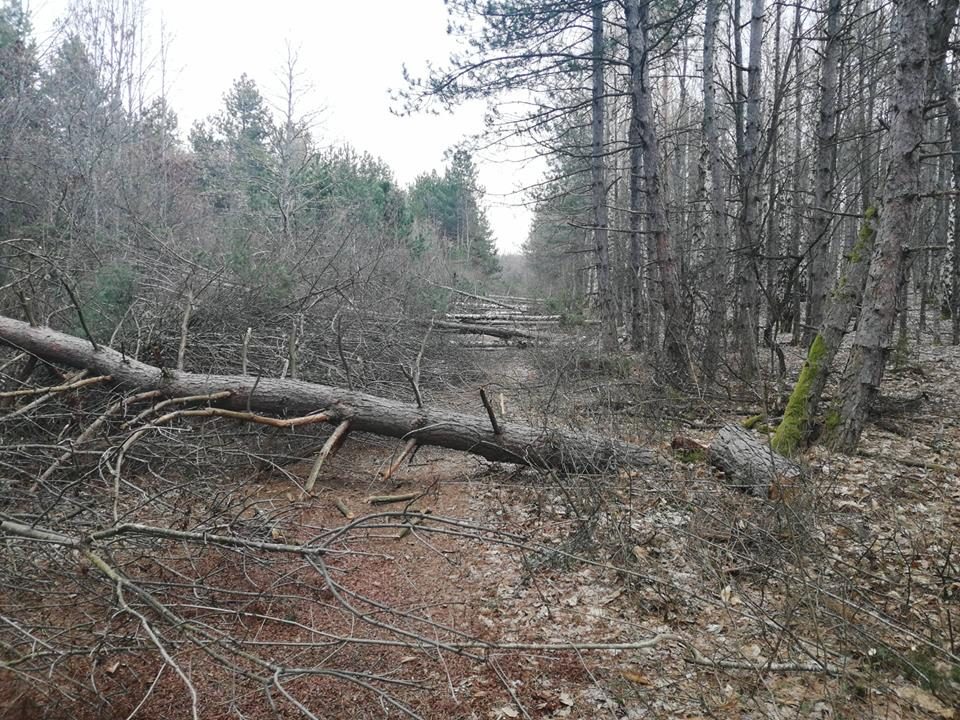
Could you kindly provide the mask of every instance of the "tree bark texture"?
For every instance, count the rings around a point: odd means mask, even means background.
[[[756,332],[757,327],[758,279],[759,200],[760,180],[757,170],[761,120],[761,62],[764,10],[764,0],[752,0],[747,75],[746,118],[741,161],[741,185],[742,205],[740,217],[740,232],[738,268],[739,305],[737,309],[737,326],[740,362],[740,370],[744,379],[757,377],[759,366]]]
[[[761,497],[770,497],[775,486],[782,491],[786,485],[798,484],[803,474],[798,466],[775,452],[762,438],[738,425],[727,425],[721,429],[708,449],[707,458],[709,463],[723,471],[732,485],[749,493]]]
[[[643,164],[643,153],[641,145],[641,129],[639,121],[635,94],[631,93],[631,115],[628,132],[630,174],[629,179],[629,233],[631,276],[630,288],[631,294],[631,347],[635,350],[643,350],[644,344],[645,324],[644,320],[643,285],[644,268],[642,224],[643,224],[643,190],[642,186]],[[628,44],[628,63],[631,68],[640,61],[634,56],[634,47]]]
[[[771,371],[778,372],[778,378],[782,379],[779,368],[775,371],[773,367],[774,349],[783,309],[776,287],[778,264],[777,259],[781,252],[780,221],[782,210],[779,200],[780,192],[780,180],[779,163],[781,139],[781,124],[778,112],[783,95],[781,79],[781,47],[782,7],[778,2],[774,7],[774,25],[773,72],[772,85],[774,92],[771,114],[774,118],[770,125],[766,151],[771,169],[768,178],[766,225],[766,237],[764,245],[764,270],[763,296],[766,303],[766,325],[764,329],[764,345],[770,349]]]
[[[654,237],[664,316],[664,355],[666,372],[671,382],[680,384],[688,375],[688,364],[686,339],[689,323],[681,296],[679,273],[661,192],[659,170],[659,147],[654,125],[649,68],[648,27],[648,1],[644,0],[627,0],[626,5],[626,20],[633,110],[632,125],[636,125],[642,151],[642,161],[650,231]]]
[[[853,451],[859,442],[871,405],[878,394],[891,341],[897,310],[897,299],[905,268],[904,249],[913,232],[919,200],[920,168],[919,154],[923,136],[924,108],[928,55],[927,0],[901,0],[896,3],[894,41],[898,53],[893,102],[895,113],[891,122],[888,156],[889,165],[875,248],[867,280],[858,327],[849,365],[842,384],[840,417],[830,442],[844,451]]]
[[[806,156],[803,146],[803,122],[804,118],[803,83],[795,83],[794,94],[795,113],[794,118],[794,144],[792,193],[794,210],[788,242],[787,254],[791,260],[791,266],[787,280],[784,303],[785,308],[789,303],[789,310],[792,339],[791,344],[799,346],[802,336],[800,254],[804,229],[802,220],[807,203],[806,186]],[[801,7],[798,3],[795,9],[792,37],[792,42],[796,48],[795,59],[795,75],[801,78],[804,65],[801,37],[802,33],[802,16]]]
[[[703,61],[703,145],[700,162],[703,174],[709,179],[708,202],[708,243],[710,263],[710,288],[712,297],[703,356],[704,373],[708,381],[712,381],[720,364],[720,354],[724,331],[726,288],[726,255],[729,240],[724,197],[723,176],[723,160],[720,149],[720,135],[716,105],[715,74],[716,37],[719,20],[719,0],[707,0],[704,30]]]
[[[841,49],[839,36],[841,0],[827,0],[827,30],[821,67],[819,114],[816,131],[816,154],[814,176],[814,202],[809,260],[809,287],[806,340],[822,324],[831,272],[829,260],[836,150],[838,71]]]
[[[120,389],[157,390],[167,397],[205,395],[226,391],[231,395],[217,402],[217,406],[229,410],[246,410],[292,417],[325,412],[330,423],[339,424],[349,420],[351,429],[472,453],[494,461],[576,472],[598,472],[617,467],[643,467],[659,463],[656,452],[613,439],[585,433],[568,433],[511,422],[501,422],[500,434],[495,434],[486,415],[472,415],[435,408],[419,408],[414,404],[297,380],[182,372],[148,365],[104,346],[95,351],[88,341],[47,328],[31,327],[28,323],[0,316],[0,341],[50,362],[86,369],[111,377]]]
[[[592,146],[591,159],[592,181],[592,199],[594,214],[594,240],[597,268],[597,288],[601,322],[601,348],[610,353],[618,348],[617,326],[610,267],[608,233],[608,210],[604,151],[605,137],[604,23],[603,14],[604,2],[595,2],[592,13],[593,70],[592,77]]]

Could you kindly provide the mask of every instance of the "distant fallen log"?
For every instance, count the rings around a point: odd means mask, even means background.
[[[512,310],[522,310],[523,308],[514,304],[507,303],[497,299],[487,296],[483,296],[468,292],[455,288],[435,283],[430,283],[435,287],[440,288],[485,304],[504,308]]]
[[[472,453],[491,460],[573,472],[597,472],[619,467],[636,468],[660,464],[656,451],[595,434],[566,432],[500,420],[500,434],[495,433],[486,415],[473,415],[433,408],[297,380],[231,375],[197,374],[152,366],[103,346],[95,350],[87,340],[0,316],[0,341],[48,362],[94,371],[97,375],[111,375],[117,387],[157,392],[169,398],[225,393],[214,402],[215,408],[275,415],[281,417],[312,416],[322,412],[328,422],[339,426],[349,420],[349,431],[367,432]]]
[[[497,294],[490,294],[488,297],[492,299],[503,301],[508,301],[516,303],[520,303],[528,305],[532,304],[537,305],[541,305],[545,303],[543,298]]]
[[[502,326],[481,325],[469,323],[435,320],[432,325],[438,329],[458,332],[458,333],[486,335],[503,339],[519,339],[533,341],[545,341],[545,337],[539,334],[524,330]]]
[[[521,312],[502,312],[476,313],[457,312],[448,313],[447,317],[458,322],[483,324],[518,323],[534,324],[539,323],[558,323],[563,319],[563,315],[539,315],[525,314]]]

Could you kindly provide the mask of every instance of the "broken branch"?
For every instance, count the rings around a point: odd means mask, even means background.
[[[344,420],[337,427],[326,441],[318,454],[307,480],[305,487],[306,492],[311,492],[315,484],[322,466],[328,457],[335,454],[345,440],[350,428],[350,420]]]

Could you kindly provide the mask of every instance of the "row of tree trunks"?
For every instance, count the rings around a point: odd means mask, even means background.
[[[931,67],[936,91],[943,101],[949,141],[952,195],[949,200],[952,218],[952,226],[949,245],[952,245],[951,269],[949,281],[949,306],[951,318],[951,342],[955,345],[960,344],[960,103],[957,86],[951,78],[946,59],[950,38],[955,24],[959,4],[957,0],[939,0],[934,9],[929,27],[930,33],[930,43]]]
[[[920,196],[920,148],[923,138],[926,91],[939,93],[945,108],[955,187],[960,181],[960,111],[955,90],[946,74],[945,58],[956,21],[960,0],[939,0],[932,8],[923,0],[903,0],[897,4],[894,19],[897,44],[896,90],[889,153],[890,161],[877,231],[871,226],[875,210],[869,207],[858,241],[847,256],[847,264],[830,299],[820,329],[811,346],[783,418],[771,445],[783,454],[795,454],[811,437],[819,404],[829,371],[849,322],[858,305],[862,304],[856,337],[838,401],[826,417],[826,442],[849,453],[855,449],[877,398],[898,311],[901,315],[901,336],[905,336],[905,296],[909,246],[917,231],[915,220]],[[829,0],[828,30],[823,71],[824,75],[818,142],[815,225],[818,234],[825,233],[827,204],[832,152],[825,152],[834,131],[828,117],[835,112],[834,57],[839,7],[837,0]],[[811,260],[813,286],[818,282],[815,253]],[[952,297],[954,323],[957,323],[957,294]],[[960,220],[960,206],[953,196],[955,218]],[[815,307],[817,291],[811,288],[811,301]],[[864,182],[863,198],[869,199],[869,190]],[[954,256],[960,262],[957,245],[953,246]],[[954,275],[953,292],[960,284]]]
[[[48,362],[89,370],[99,375],[109,375],[119,389],[155,390],[169,398],[226,392],[230,395],[216,402],[217,408],[265,413],[287,418],[323,412],[331,424],[350,422],[350,431],[367,432],[472,453],[491,460],[573,472],[605,471],[617,467],[639,468],[660,463],[657,452],[609,438],[585,433],[569,433],[500,420],[499,434],[494,432],[488,417],[432,408],[299,380],[191,373],[151,366],[104,346],[95,350],[89,341],[0,315],[0,341]]]

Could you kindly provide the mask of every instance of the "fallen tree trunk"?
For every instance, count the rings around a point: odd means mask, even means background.
[[[490,324],[519,323],[529,324],[544,323],[559,323],[564,316],[558,315],[538,315],[526,314],[519,312],[464,313],[456,312],[446,314],[449,319],[458,322],[480,324]]]
[[[460,333],[486,335],[503,339],[520,339],[538,341],[545,339],[541,335],[524,330],[501,326],[481,325],[469,323],[434,320],[433,325],[436,329],[454,331]]]
[[[426,407],[299,380],[190,373],[148,365],[107,347],[92,348],[90,341],[0,316],[0,341],[48,362],[91,370],[99,375],[109,375],[120,388],[156,391],[167,397],[176,397],[230,393],[215,401],[216,407],[237,411],[267,413],[284,417],[315,415],[321,411],[333,425],[350,421],[350,431],[368,432],[468,452],[492,460],[574,472],[604,471],[616,467],[644,467],[660,462],[655,451],[597,435],[563,432],[516,423],[500,423],[500,435],[495,433],[486,415],[473,415]]]
[[[723,426],[712,443],[708,446],[686,436],[676,436],[670,444],[676,454],[686,454],[689,459],[691,452],[703,458],[712,466],[722,471],[728,484],[744,492],[760,497],[775,499],[784,499],[790,496],[803,477],[802,469],[790,460],[776,453],[764,439],[740,425],[731,424]]]
[[[727,425],[722,428],[707,450],[708,462],[724,472],[730,484],[751,494],[762,497],[781,498],[789,494],[789,488],[798,484],[802,477],[802,472],[799,466],[775,452],[765,440],[754,433],[737,425]]]

